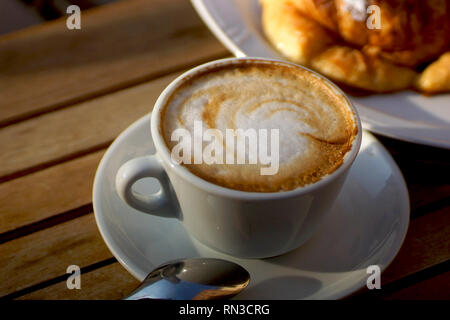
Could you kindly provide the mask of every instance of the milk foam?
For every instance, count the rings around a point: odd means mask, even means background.
[[[162,129],[165,140],[171,150],[176,142],[171,141],[171,134],[175,129],[184,128],[193,135],[194,121],[203,121],[205,129],[211,128],[220,130],[225,137],[225,129],[279,129],[279,172],[273,176],[263,176],[258,173],[262,164],[252,165],[207,164],[185,165],[195,174],[205,179],[230,188],[249,191],[270,192],[293,189],[316,181],[335,170],[341,165],[346,152],[350,149],[357,129],[355,119],[344,98],[333,90],[321,79],[307,71],[282,64],[270,64],[258,63],[236,65],[205,72],[184,83],[169,99],[162,114]]]

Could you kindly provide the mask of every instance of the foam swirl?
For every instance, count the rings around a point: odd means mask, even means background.
[[[171,133],[178,128],[184,128],[193,134],[194,121],[203,120],[204,127],[218,129],[224,133],[226,129],[279,129],[279,172],[272,176],[260,176],[259,171],[261,164],[251,165],[207,164],[186,165],[193,173],[207,180],[226,187],[240,190],[266,192],[289,190],[314,182],[337,169],[342,163],[344,155],[351,147],[357,129],[354,117],[344,98],[329,87],[324,81],[305,70],[282,64],[253,63],[235,65],[208,71],[194,77],[180,86],[169,99],[162,113],[162,130],[166,142],[170,149],[174,147],[175,142],[170,141]]]

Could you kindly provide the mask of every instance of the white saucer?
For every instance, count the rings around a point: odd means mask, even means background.
[[[363,127],[379,134],[406,141],[444,148],[450,148],[450,94],[446,93],[428,97],[412,91],[404,91],[390,94],[377,94],[364,97],[350,96],[359,112],[362,121]],[[201,17],[218,39],[236,56],[247,56],[284,59],[270,44],[266,39],[261,27],[261,9],[258,0],[190,0]]]
[[[115,191],[115,175],[120,165],[132,158],[155,152],[150,135],[150,114],[132,125],[120,135],[105,154],[99,166],[94,182],[93,201],[96,220],[103,238],[115,257],[132,275],[141,281],[156,266],[170,260],[189,257],[215,257],[234,261],[245,267],[251,274],[251,284],[236,299],[334,299],[346,296],[366,285],[366,266],[377,264],[383,271],[393,259],[400,248],[407,231],[409,220],[409,202],[407,189],[401,173],[391,157],[381,144],[369,132],[364,132],[362,146],[336,204],[317,233],[303,246],[285,255],[263,260],[239,259],[219,253],[203,245],[188,235],[179,220],[157,217],[136,211],[121,201]],[[158,189],[158,183],[152,179],[144,179],[135,184],[137,191],[153,193]]]

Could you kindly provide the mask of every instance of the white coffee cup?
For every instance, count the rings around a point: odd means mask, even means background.
[[[194,68],[175,79],[162,93],[155,104],[151,118],[151,134],[158,153],[133,159],[122,165],[116,176],[116,188],[119,195],[128,205],[143,212],[163,217],[179,219],[191,235],[207,246],[234,256],[249,258],[261,258],[279,255],[299,247],[315,232],[337,197],[344,183],[347,174],[360,148],[362,132],[360,121],[356,111],[349,99],[345,98],[354,113],[358,131],[350,150],[345,156],[343,164],[336,170],[315,183],[289,191],[268,193],[248,192],[225,188],[202,179],[192,173],[182,165],[178,165],[171,160],[171,153],[165,142],[160,130],[161,112],[171,94],[185,81],[205,69],[246,61],[263,60],[258,58],[232,58],[210,62]],[[154,195],[142,195],[132,191],[132,185],[138,180],[147,177],[158,178],[162,189]],[[345,97],[341,90],[332,83],[312,71],[317,76],[323,78],[330,87]],[[276,60],[262,59],[274,63],[287,63]]]

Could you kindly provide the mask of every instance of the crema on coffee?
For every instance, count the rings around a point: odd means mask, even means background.
[[[261,174],[261,169],[268,166],[267,162],[258,159],[256,163],[210,163],[189,161],[182,164],[195,175],[220,186],[238,190],[254,192],[276,192],[290,190],[313,183],[330,174],[342,165],[345,156],[352,147],[358,129],[355,116],[346,98],[332,87],[324,80],[307,70],[288,64],[256,60],[243,60],[237,63],[205,69],[183,81],[168,99],[161,113],[161,131],[167,146],[171,150],[176,147],[178,141],[173,141],[173,132],[181,128],[194,135],[194,125],[201,122],[203,130],[216,129],[224,134],[216,136],[218,143],[223,145],[225,151],[223,157],[233,146],[236,158],[236,140],[232,146],[224,139],[227,129],[255,130],[255,132],[267,131],[267,154],[273,156],[277,153],[277,171],[273,174]],[[248,158],[251,147],[255,147],[250,140],[240,146],[246,148],[245,153]],[[272,130],[277,130],[277,149],[270,139]],[[202,142],[204,146],[209,142]]]

